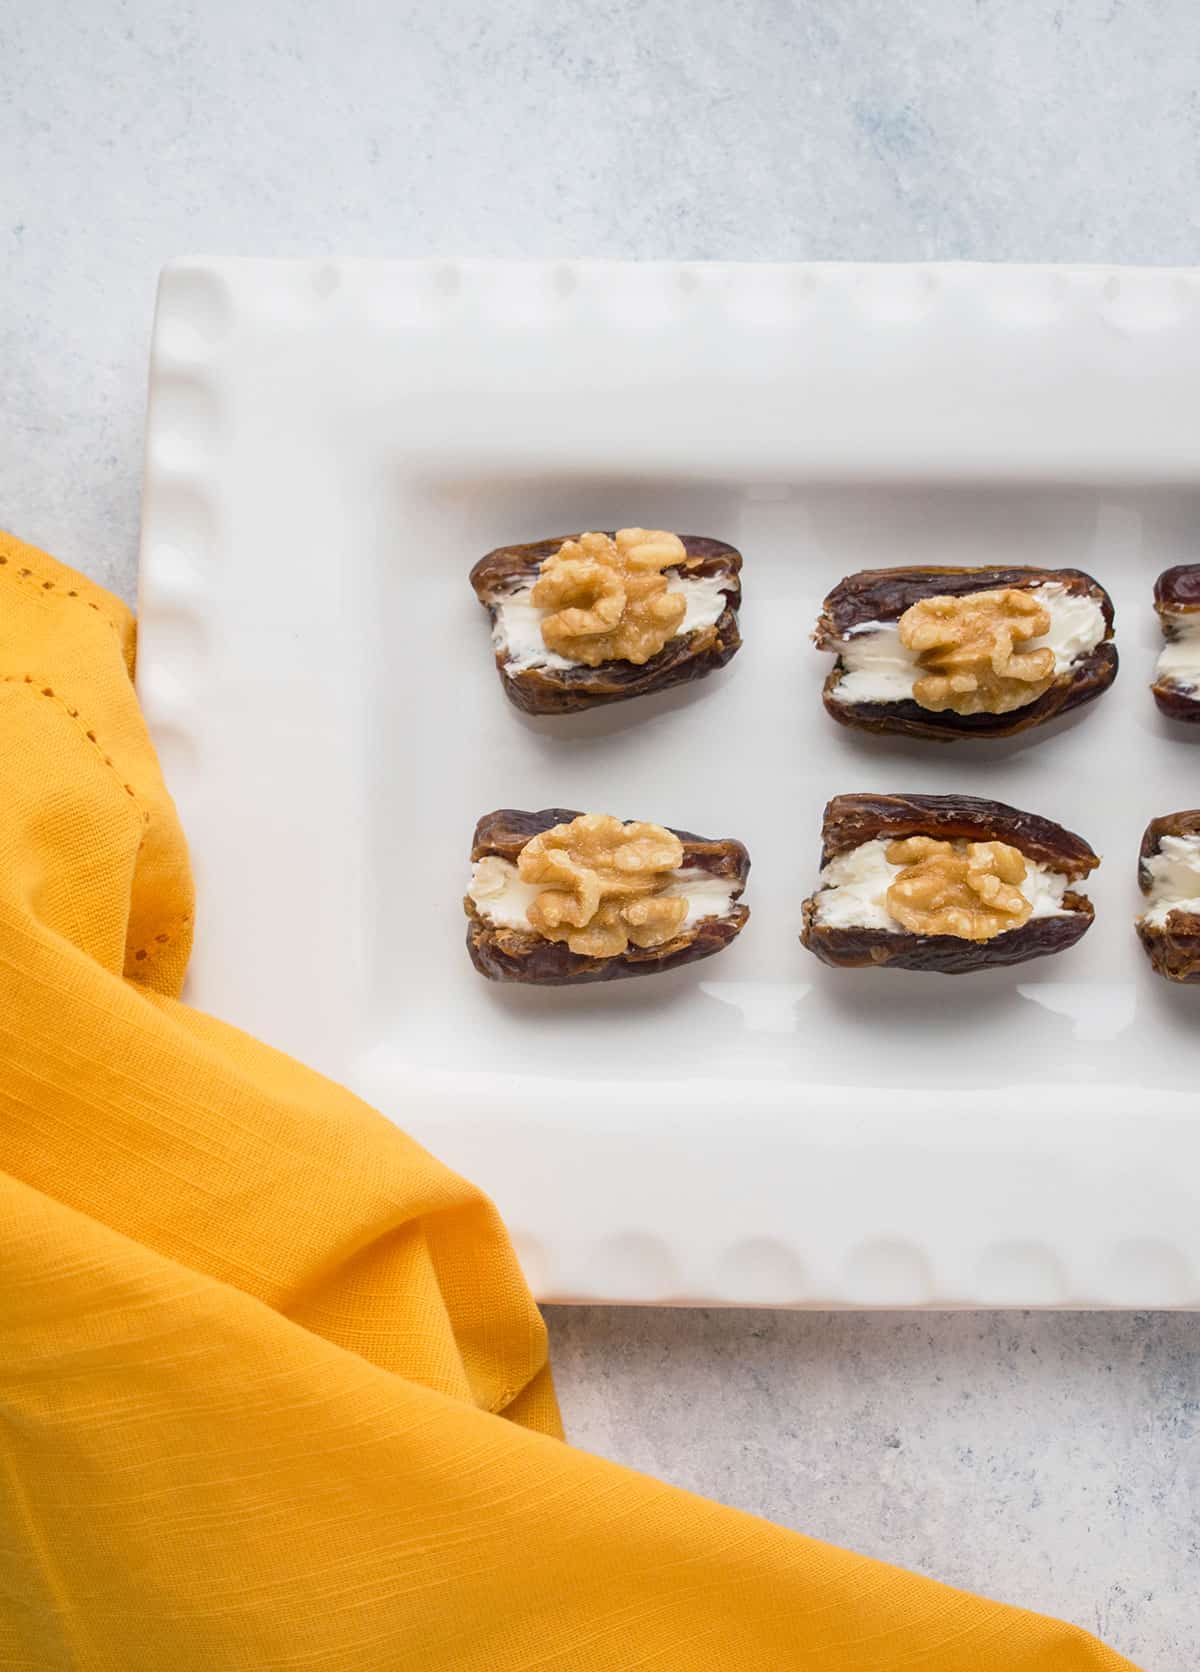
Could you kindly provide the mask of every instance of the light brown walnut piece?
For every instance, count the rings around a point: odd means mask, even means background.
[[[683,860],[683,844],[672,832],[650,822],[623,823],[608,815],[586,814],[533,836],[518,853],[517,866],[523,882],[547,885],[528,908],[529,923],[545,938],[566,943],[571,952],[590,957],[613,957],[622,954],[630,943],[642,949],[662,946],[680,931],[687,913],[686,899],[659,895]]]
[[[887,911],[909,931],[923,936],[944,935],[981,942],[1028,922],[1033,908],[1018,886],[1027,875],[1026,860],[1019,850],[1000,841],[955,843],[922,836],[893,841],[886,850],[887,862],[905,867],[886,892]]]
[[[1021,653],[1015,646],[1049,632],[1051,616],[1043,604],[1026,590],[1010,588],[958,596],[940,595],[916,602],[899,619],[901,643],[917,653],[922,674],[913,685],[913,696],[920,707],[937,711],[949,709],[959,714],[1005,713],[1033,702],[1048,690],[1054,679],[1054,652],[1047,647]]]
[[[614,537],[592,532],[564,542],[557,553],[544,560],[530,596],[534,606],[554,611],[541,624],[542,639],[549,650],[593,668],[609,660],[624,660],[640,666],[659,653],[678,630],[686,613],[686,600],[679,592],[670,592],[662,570],[682,563],[687,555],[682,541],[673,533],[632,528],[619,530]]]

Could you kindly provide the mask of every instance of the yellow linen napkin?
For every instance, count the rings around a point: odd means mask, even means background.
[[[784,1531],[573,1450],[561,1441],[542,1324],[492,1205],[395,1128],[336,1085],[177,1001],[192,935],[187,851],[132,692],[134,620],[120,603],[38,551],[0,534],[0,1667],[56,1672],[425,1672],[770,1672],[777,1669],[933,1672],[1112,1672],[1129,1664],[1077,1629],[980,1599]]]

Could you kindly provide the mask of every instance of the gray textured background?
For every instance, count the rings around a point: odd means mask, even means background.
[[[114,0],[0,0],[0,522],[133,596],[146,354],[157,268],[177,253],[805,258],[959,258],[1187,262],[1198,259],[1200,9],[1194,0],[569,0],[423,0],[418,4]],[[560,1310],[550,1316],[570,1432],[579,1443],[813,1533],[1090,1626],[1153,1672],[1192,1672],[1200,1660],[1200,1321],[1187,1316],[725,1314]]]

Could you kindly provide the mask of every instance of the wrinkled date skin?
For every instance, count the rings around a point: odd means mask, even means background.
[[[877,838],[890,841],[923,834],[939,840],[1001,841],[1019,849],[1027,858],[1066,873],[1072,880],[1083,877],[1099,864],[1099,858],[1083,839],[1046,819],[991,800],[961,796],[880,795],[865,794],[837,796],[826,807],[822,831],[822,868],[838,855]],[[1035,919],[981,943],[946,935],[922,935],[878,929],[826,926],[817,921],[817,894],[805,901],[801,943],[824,963],[841,968],[884,966],[949,974],[1001,967],[1060,952],[1075,944],[1092,924],[1094,907],[1086,897],[1069,890],[1063,897],[1070,915]]]
[[[737,614],[741,601],[741,553],[724,542],[701,536],[681,536],[687,562],[663,573],[680,573],[699,578],[724,577],[725,608],[715,625],[673,638],[658,654],[642,665],[615,659],[595,667],[535,668],[509,673],[502,653],[495,658],[505,693],[517,708],[531,714],[559,714],[632,698],[702,678],[727,664],[741,646]],[[499,547],[480,558],[469,573],[472,586],[493,622],[502,596],[535,577],[543,561],[557,552],[565,540],[580,538],[574,533],[529,544]]]
[[[1176,638],[1176,627],[1169,617],[1194,613],[1200,621],[1200,565],[1180,565],[1166,570],[1156,578],[1154,600],[1164,637],[1168,642]],[[1150,687],[1158,708],[1168,718],[1186,723],[1200,723],[1200,693],[1189,693],[1168,680],[1156,680]]]
[[[838,703],[833,695],[842,674],[837,665],[824,683],[823,700],[828,713],[843,725],[878,733],[895,732],[944,742],[966,737],[1008,737],[1047,722],[1103,694],[1118,673],[1118,654],[1112,641],[1113,607],[1106,591],[1089,575],[1079,569],[915,567],[862,571],[844,578],[826,599],[813,638],[819,650],[834,651],[850,629],[871,621],[896,622],[911,605],[933,596],[954,596],[1010,588],[1028,590],[1047,582],[1057,582],[1073,593],[1091,594],[1101,606],[1106,624],[1106,639],[1068,671],[1059,675],[1047,691],[1028,705],[1002,714],[979,713],[969,715],[923,709],[914,699],[887,703]]]
[[[736,902],[725,917],[704,919],[658,948],[642,949],[630,945],[623,954],[608,958],[593,958],[573,953],[565,943],[550,941],[531,930],[504,929],[485,922],[468,896],[463,902],[468,917],[467,946],[474,968],[489,979],[549,986],[605,981],[678,968],[718,953],[740,933],[750,915],[748,907]],[[503,808],[483,816],[476,825],[470,861],[494,854],[515,864],[519,852],[534,835],[580,816],[576,811],[553,807],[534,812]],[[735,902],[744,888],[751,867],[747,849],[735,839],[707,839],[690,832],[674,830],[684,847],[683,866],[733,881]]]
[[[1177,910],[1170,913],[1164,926],[1148,925],[1140,920],[1135,924],[1140,940],[1155,971],[1173,983],[1200,984],[1200,913]],[[1177,812],[1152,820],[1143,836],[1139,856],[1138,879],[1142,893],[1149,894],[1152,882],[1146,863],[1159,853],[1163,836],[1200,836],[1200,809]]]

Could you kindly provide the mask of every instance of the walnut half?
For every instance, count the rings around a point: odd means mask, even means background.
[[[1050,613],[1038,599],[1017,587],[957,596],[939,595],[916,602],[899,618],[900,642],[917,653],[923,673],[913,684],[913,697],[921,707],[935,711],[949,709],[961,715],[980,713],[1002,714],[1029,704],[1048,690],[1054,678],[1055,657],[1048,647],[1019,653],[1016,644],[1044,635],[1050,628]]]
[[[533,836],[518,854],[517,866],[523,882],[546,885],[527,910],[530,924],[546,939],[565,942],[572,952],[590,957],[614,957],[624,952],[630,943],[643,949],[661,946],[678,934],[688,910],[686,899],[658,895],[683,860],[683,845],[677,836],[660,826],[644,822],[623,823],[610,815],[586,814]]]
[[[640,666],[658,654],[679,629],[686,613],[686,600],[679,592],[670,592],[662,570],[682,563],[687,555],[682,541],[673,533],[634,528],[618,530],[615,537],[590,531],[563,543],[558,552],[545,559],[530,596],[534,606],[555,611],[541,623],[542,638],[548,649],[592,668],[611,660],[625,660]]]
[[[981,942],[1028,922],[1033,907],[1018,885],[1027,877],[1026,859],[1018,849],[1000,841],[955,843],[922,836],[893,841],[886,850],[887,862],[905,867],[887,890],[887,911],[911,932],[921,935],[946,935]]]

